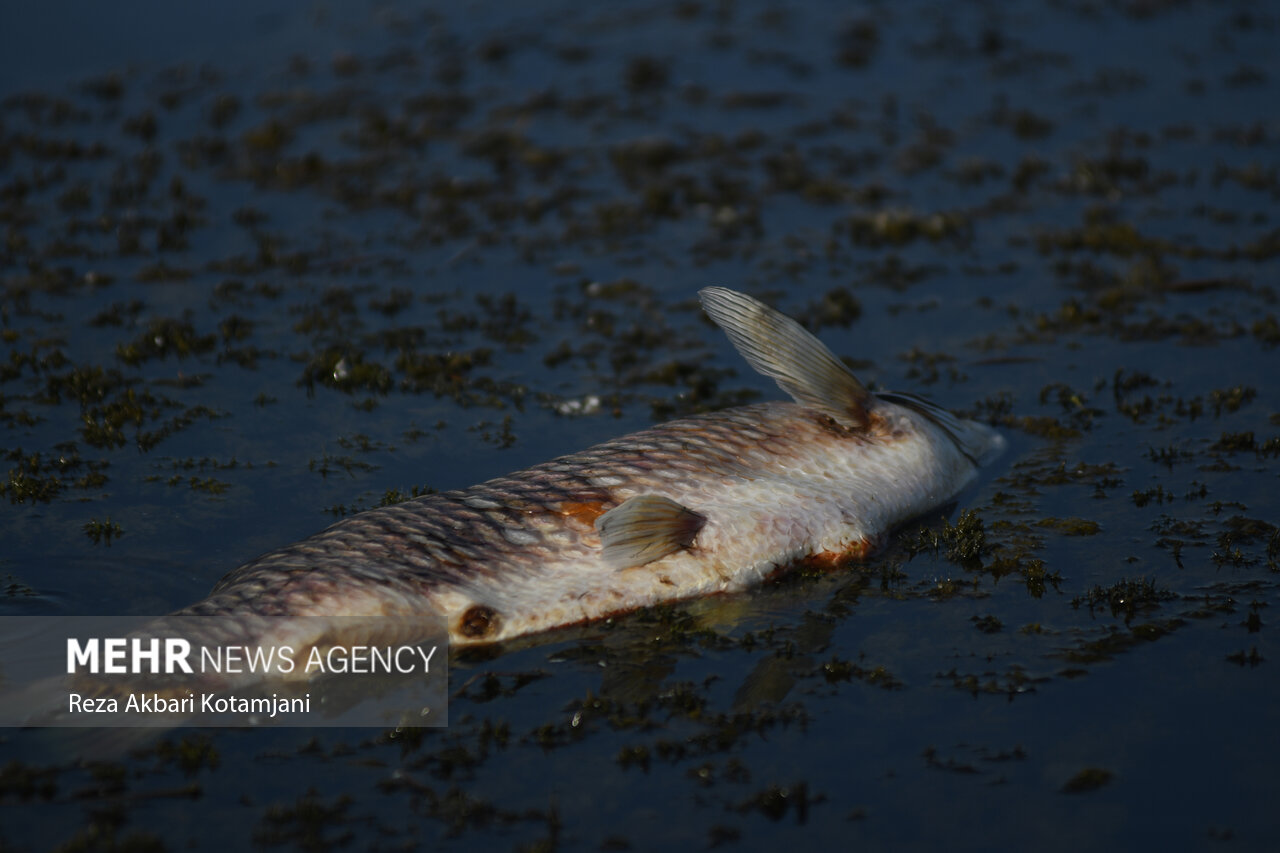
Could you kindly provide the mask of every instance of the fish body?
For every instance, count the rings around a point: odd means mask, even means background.
[[[949,501],[1004,444],[998,433],[906,394],[870,394],[837,358],[797,323],[743,294],[711,287],[701,293],[705,308],[752,366],[775,379],[794,401],[767,402],[674,420],[470,488],[434,494],[354,515],[309,538],[267,554],[229,573],[206,599],[152,623],[144,632],[158,636],[180,632],[207,644],[228,642],[307,647],[414,640],[446,631],[453,645],[490,643],[673,600],[744,590],[806,559],[821,561],[865,557],[877,549],[894,526]]]

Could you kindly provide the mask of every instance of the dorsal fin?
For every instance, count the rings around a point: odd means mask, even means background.
[[[828,414],[844,426],[861,429],[868,424],[867,410],[875,399],[845,365],[820,341],[794,320],[745,294],[720,287],[708,287],[698,292],[707,315],[722,328],[736,349],[756,371],[771,378],[799,404]]]
[[[600,535],[606,563],[612,568],[621,569],[644,565],[691,546],[695,537],[706,521],[705,517],[668,498],[655,495],[637,495],[595,519],[595,527]]]

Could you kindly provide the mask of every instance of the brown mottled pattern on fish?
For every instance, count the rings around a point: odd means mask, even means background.
[[[181,634],[202,642],[321,647],[334,644],[410,641],[445,628],[454,644],[492,642],[670,600],[742,590],[805,559],[818,564],[871,554],[893,526],[951,499],[1003,443],[996,433],[904,394],[871,395],[823,345],[788,318],[739,293],[716,288],[703,291],[704,304],[752,366],[777,380],[798,402],[767,402],[672,421],[469,488],[427,496],[352,516],[309,538],[264,555],[226,575],[207,599],[148,625],[146,635]]]

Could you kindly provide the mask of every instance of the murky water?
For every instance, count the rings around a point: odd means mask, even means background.
[[[6,849],[404,848],[653,849],[658,846],[767,848],[803,839],[901,849],[1270,848],[1276,836],[1277,568],[1279,174],[1277,15],[1266,3],[1130,2],[831,4],[624,3],[597,10],[553,4],[260,5],[207,16],[168,4],[7,9],[0,55],[0,255],[3,614],[160,613],[198,599],[230,568],[352,512],[426,488],[462,487],[679,414],[777,395],[699,315],[692,295],[707,283],[745,288],[801,318],[877,386],[916,391],[1002,427],[1012,450],[949,510],[902,530],[884,555],[841,574],[790,579],[751,595],[648,612],[454,660],[449,729],[414,733],[185,730],[87,767],[74,758],[97,735],[7,731],[0,746],[0,811]]]

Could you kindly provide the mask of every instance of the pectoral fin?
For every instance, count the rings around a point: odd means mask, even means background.
[[[604,559],[611,568],[620,569],[642,566],[691,546],[698,532],[706,522],[705,517],[668,498],[655,495],[639,495],[628,499],[595,520],[595,527],[601,538]]]
[[[771,378],[799,404],[826,413],[844,426],[856,429],[865,428],[868,422],[867,408],[874,405],[874,398],[845,365],[820,341],[794,320],[744,294],[721,287],[708,287],[699,292],[703,307],[710,318],[722,328],[736,349],[756,371]]]

